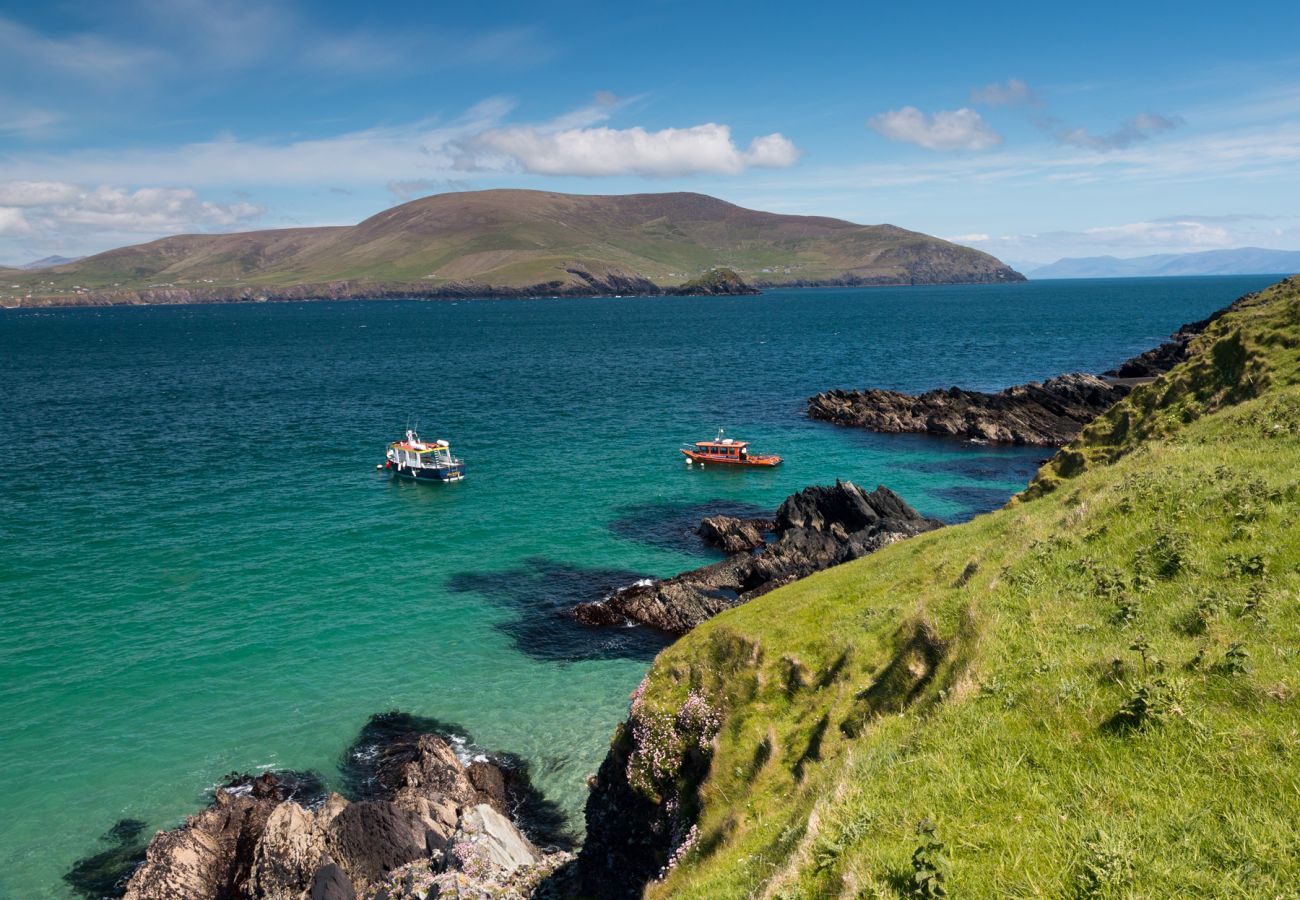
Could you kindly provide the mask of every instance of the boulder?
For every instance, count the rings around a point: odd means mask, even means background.
[[[810,573],[868,554],[893,541],[941,526],[942,522],[922,516],[890,489],[881,486],[869,494],[850,482],[838,482],[833,486],[807,488],[783,502],[772,525],[775,538],[766,542],[759,554],[739,553],[723,561],[662,580],[647,580],[623,589],[601,601],[578,605],[573,614],[590,625],[636,621],[672,634],[682,634],[714,615]]]
[[[401,866],[415,860],[440,855],[450,842],[428,827],[421,814],[390,801],[373,800],[353,803],[344,808],[330,823],[324,837],[325,850],[347,874],[355,889],[360,892],[373,882]]]
[[[326,833],[332,821],[349,803],[337,794],[332,794],[318,810],[306,809],[291,800],[277,806],[268,817],[257,845],[250,881],[253,895],[261,900],[299,900],[305,891],[311,889],[326,852]]]
[[[347,875],[341,867],[327,857],[313,875],[308,900],[356,900],[357,894]]]
[[[487,804],[480,804],[465,811],[461,818],[459,831],[456,836],[456,844],[470,843],[479,857],[487,862],[503,876],[509,876],[521,867],[536,865],[542,861],[542,854],[515,826],[508,818]]]
[[[773,524],[770,520],[756,519],[742,519],[731,516],[719,515],[703,518],[697,532],[705,542],[730,554],[752,551],[764,545],[764,533],[773,530]]]

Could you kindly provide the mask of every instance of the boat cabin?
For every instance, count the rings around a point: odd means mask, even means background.
[[[718,440],[695,442],[696,452],[704,457],[739,461],[749,459],[748,442],[726,438]]]
[[[459,462],[452,456],[448,441],[443,440],[427,443],[411,436],[409,432],[407,440],[391,444],[390,460],[397,464],[413,468],[434,467],[449,467]]]

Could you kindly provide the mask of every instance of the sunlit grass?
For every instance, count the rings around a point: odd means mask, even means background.
[[[966,524],[915,538],[766,595],[704,625],[660,655],[643,702],[673,709],[693,689],[727,712],[701,796],[699,843],[651,895],[682,897],[900,896],[916,888],[922,819],[934,823],[944,884],[954,896],[1295,896],[1300,878],[1300,611],[1300,283],[1291,279],[1214,324],[1200,343],[1201,356],[1120,404],[1050,466],[1025,500]]]

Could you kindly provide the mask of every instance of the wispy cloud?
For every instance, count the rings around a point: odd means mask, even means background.
[[[998,82],[972,89],[970,93],[970,102],[977,105],[1000,106],[1035,105],[1042,102],[1033,89],[1023,79],[1011,78],[1004,82]]]
[[[1286,221],[1293,226],[1300,225],[1300,216],[1284,219],[1274,216],[1243,214],[1228,216],[1179,216],[1092,226],[1074,230],[1054,230],[1046,232],[993,235],[980,233],[955,236],[948,240],[978,248],[1012,261],[1028,260],[1043,263],[1070,256],[1114,256],[1122,258],[1161,253],[1181,253],[1249,246],[1286,248],[1290,243]],[[1258,227],[1257,222],[1270,222],[1266,228]]]
[[[1136,115],[1120,123],[1116,128],[1101,134],[1083,127],[1068,125],[1059,117],[1048,112],[1046,100],[1026,82],[1017,78],[1011,78],[1004,82],[998,82],[972,89],[970,95],[972,104],[995,107],[1025,107],[1029,109],[1029,119],[1036,127],[1060,144],[1103,152],[1130,147],[1155,135],[1182,126],[1185,121],[1179,116],[1168,116],[1149,112]]]
[[[428,121],[354,131],[316,139],[282,141],[223,138],[166,148],[131,147],[111,150],[35,151],[0,158],[0,179],[68,181],[84,184],[161,184],[185,187],[213,186],[385,184],[396,177],[434,177],[452,172],[451,143],[498,125],[514,105],[507,98],[489,98],[447,123]]]
[[[161,52],[146,46],[114,40],[91,34],[75,34],[67,36],[49,36],[28,27],[11,18],[0,16],[0,58],[6,59],[6,66],[31,66],[46,76],[71,75],[84,79],[89,83],[115,82],[143,77],[149,69],[164,59]]]
[[[1182,118],[1177,116],[1170,117],[1151,113],[1143,113],[1125,121],[1112,131],[1102,134],[1093,133],[1084,128],[1060,125],[1059,120],[1047,118],[1042,119],[1041,126],[1059,142],[1066,145],[1101,151],[1108,151],[1130,147],[1157,134],[1180,127],[1184,122]]]
[[[199,64],[217,70],[273,65],[325,72],[359,73],[388,70],[418,64],[423,71],[485,66],[523,67],[553,57],[557,47],[534,27],[509,26],[473,31],[451,28],[332,28],[283,0],[136,0],[150,28],[164,38],[167,46],[184,48],[176,57],[189,65]]]
[[[886,112],[869,119],[868,125],[889,140],[910,143],[932,150],[986,150],[1002,144],[1002,137],[989,126],[977,111],[967,108],[950,111],[938,111],[928,116],[912,105]]]
[[[387,182],[386,187],[397,201],[404,202],[434,193],[470,190],[472,186],[469,182],[457,179],[435,179],[422,178],[418,179],[394,180]]]

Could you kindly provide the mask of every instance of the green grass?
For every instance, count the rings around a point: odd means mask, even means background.
[[[1294,897],[1300,894],[1300,483],[1300,280],[1270,288],[1214,324],[1199,342],[1200,356],[1119,404],[1052,463],[1021,501],[965,524],[911,539],[773,592],[708,622],[662,653],[648,677],[643,709],[671,715],[694,690],[726,714],[700,794],[700,840],[651,897],[895,897],[915,889],[913,854],[926,840],[917,825],[928,819],[945,848],[934,863],[951,896],[1163,896]]]

